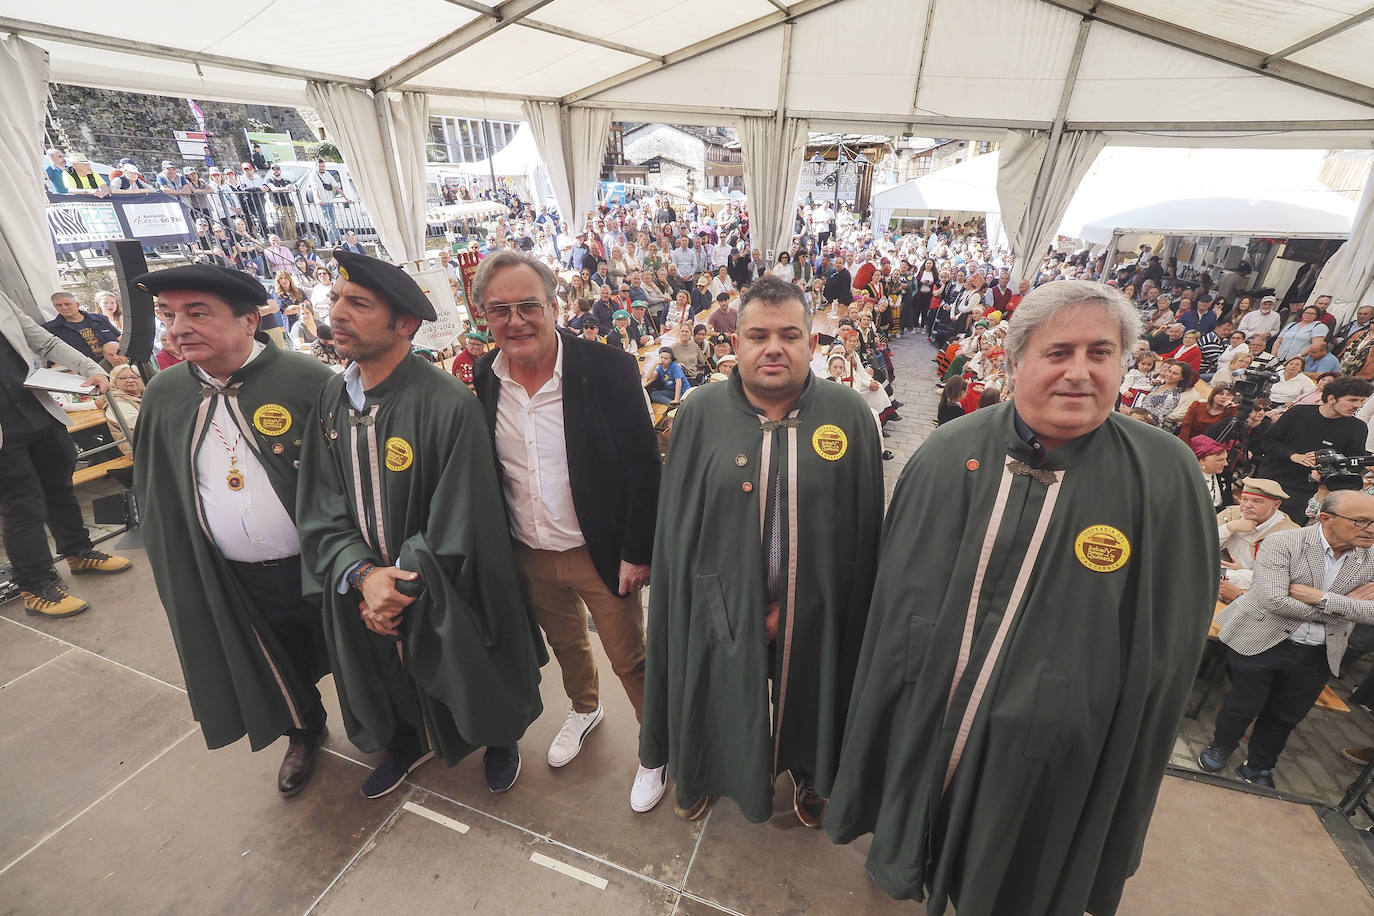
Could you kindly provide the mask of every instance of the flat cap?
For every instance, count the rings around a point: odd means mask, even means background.
[[[415,279],[399,267],[370,256],[353,253],[342,248],[336,248],[332,255],[339,265],[338,277],[369,289],[382,296],[393,310],[413,315],[423,320],[434,321],[437,317],[433,304]]]
[[[213,293],[231,303],[249,303],[261,305],[267,302],[268,295],[261,282],[245,272],[210,264],[193,264],[184,266],[150,272],[134,277],[131,281],[136,288],[155,296],[170,290],[186,290]]]
[[[1277,482],[1270,479],[1247,477],[1242,482],[1242,495],[1247,493],[1278,501],[1289,498],[1289,494]]]

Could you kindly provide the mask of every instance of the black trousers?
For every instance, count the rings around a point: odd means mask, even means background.
[[[1217,713],[1213,743],[1233,751],[1253,720],[1247,763],[1254,769],[1272,770],[1292,731],[1313,706],[1330,677],[1325,645],[1305,646],[1286,640],[1256,656],[1245,656],[1228,647],[1227,658],[1232,684]]]
[[[13,581],[23,589],[32,589],[56,577],[44,527],[51,531],[58,551],[67,556],[75,555],[92,546],[72,484],[72,476],[76,461],[76,448],[67,430],[54,420],[43,428],[26,432],[6,433],[0,451],[0,518],[6,550],[13,566]]]
[[[296,556],[266,563],[228,562],[236,577],[254,601],[287,657],[286,662],[291,665],[300,682],[307,685],[309,693],[300,712],[305,728],[289,730],[285,733],[294,740],[308,741],[317,738],[325,723],[326,714],[313,678],[318,672],[318,662],[324,641],[323,624],[319,610],[302,597],[300,557]]]

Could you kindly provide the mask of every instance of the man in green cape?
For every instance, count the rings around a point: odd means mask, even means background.
[[[1015,398],[934,431],[903,471],[888,511],[876,586],[826,828],[837,843],[873,833],[867,868],[881,889],[898,899],[929,896],[928,913],[939,916],[951,902],[961,914],[1114,914],[1126,880],[1138,866],[1149,819],[1206,637],[1217,592],[1219,549],[1214,518],[1191,452],[1176,438],[1113,411],[1140,322],[1132,304],[1109,287],[1082,281],[1058,281],[1041,286],[1021,301],[1007,341]]]
[[[838,753],[874,575],[883,496],[880,431],[873,413],[852,389],[816,378],[809,367],[814,342],[809,313],[794,285],[767,276],[752,284],[741,301],[736,338],[738,369],[727,382],[695,390],[678,413],[662,482],[652,568],[640,756],[643,767],[667,766],[676,784],[678,814],[690,820],[701,817],[716,794],[731,797],[752,822],[770,819],[776,776],[788,769],[794,779],[794,810],[806,826],[820,827]]]
[[[246,273],[210,265],[193,265],[144,274],[131,282],[156,297],[169,331],[187,360],[155,376],[145,392],[134,434],[134,482],[141,510],[144,541],[182,665],[191,707],[210,749],[224,746],[247,734],[256,751],[287,735],[289,745],[278,775],[278,791],[285,797],[301,791],[313,771],[316,749],[325,732],[325,712],[315,683],[329,671],[318,607],[303,597],[295,516],[299,455],[308,415],[331,372],[317,361],[256,340],[259,307],[267,301],[263,285]]]
[[[548,658],[520,593],[491,439],[480,402],[461,382],[411,352],[410,340],[422,320],[435,320],[433,305],[412,277],[384,261],[339,249],[333,253],[341,268],[331,293],[331,323],[338,352],[353,363],[327,384],[319,398],[303,448],[299,505],[302,553],[307,569],[307,588],[323,602],[325,634],[349,738],[364,751],[386,750],[388,755],[365,782],[362,794],[373,799],[394,790],[410,771],[438,753],[449,766],[483,745],[486,778],[493,793],[509,790],[519,773],[518,739],[540,712],[539,668]]]

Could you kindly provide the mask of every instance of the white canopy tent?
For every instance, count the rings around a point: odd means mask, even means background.
[[[792,205],[776,172],[795,172],[785,126],[997,139],[1004,142],[1000,191],[1009,232],[1018,249],[1033,245],[1058,223],[1077,177],[1100,144],[1355,148],[1374,143],[1374,14],[1365,0],[1324,0],[1265,5],[1261,15],[1249,0],[1139,0],[1130,6],[1087,0],[695,0],[509,0],[491,5],[471,0],[402,0],[381,15],[365,0],[278,0],[239,9],[201,0],[185,0],[171,19],[151,0],[127,0],[116,18],[97,0],[43,6],[22,0],[0,0],[0,28],[39,44],[50,53],[54,81],[205,99],[308,105],[307,83],[327,83],[378,94],[409,91],[428,97],[430,113],[529,119],[559,202],[577,222],[595,190],[585,179],[607,120],[662,120],[743,126],[746,118],[774,119],[775,131],[752,130],[754,149],[750,193],[757,225],[784,225]],[[312,22],[310,42],[266,40],[266,29],[281,16]],[[970,67],[964,37],[974,32],[998,53]],[[396,108],[377,106],[398,155],[411,145],[395,135]],[[399,199],[414,199],[414,188],[392,187]],[[14,93],[4,94],[5,116],[16,110]],[[96,22],[100,32],[71,27]],[[366,21],[362,31],[341,25]]]
[[[996,193],[996,179],[999,156],[995,151],[935,171],[873,195],[872,208],[875,231],[887,225],[890,219],[926,216],[943,213],[978,213],[1001,212]]]
[[[1344,238],[1350,234],[1356,210],[1356,203],[1332,192],[1300,191],[1276,191],[1253,197],[1177,197],[1104,215],[1083,226],[1077,238],[1097,244],[1108,244],[1114,235],[1153,233],[1172,235],[1237,236],[1277,236],[1311,238]]]

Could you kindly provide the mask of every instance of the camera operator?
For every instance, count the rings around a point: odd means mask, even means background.
[[[1328,448],[1347,456],[1365,455],[1369,430],[1366,424],[1354,416],[1374,389],[1374,382],[1350,377],[1332,379],[1323,392],[1321,405],[1292,406],[1274,425],[1264,440],[1265,455],[1256,476],[1277,481],[1290,496],[1282,502],[1282,510],[1297,524],[1306,525],[1306,508],[1308,501],[1317,491],[1318,481],[1313,479],[1318,450]]]

